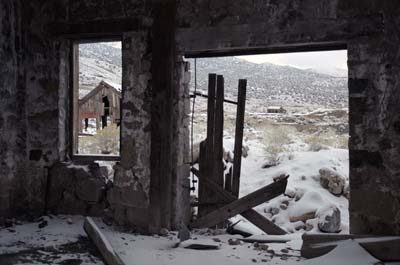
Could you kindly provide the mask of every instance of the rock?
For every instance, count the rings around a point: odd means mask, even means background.
[[[272,206],[269,210],[269,214],[270,212],[272,216],[276,215],[280,212],[279,208],[273,207]]]
[[[265,162],[262,166],[263,169],[266,169],[272,167],[277,166],[277,163],[275,163],[268,161],[269,162]]]
[[[295,201],[299,201],[304,195],[304,190],[298,189],[296,191],[295,197]]]
[[[228,244],[231,245],[240,245],[240,240],[238,239],[234,239],[230,238],[229,240],[228,238]]]
[[[296,191],[294,189],[287,187],[284,195],[290,198],[295,198],[296,194]]]
[[[11,233],[15,233],[16,231],[14,227],[9,227],[7,230]]]
[[[288,200],[284,200],[280,203],[285,205],[288,206],[289,205],[289,201]]]
[[[305,225],[305,229],[303,230],[308,231],[310,231],[314,228],[313,225],[309,224],[311,223],[306,223]]]
[[[290,217],[290,222],[296,222],[301,221],[305,223],[307,220],[315,218],[316,212],[312,211],[313,212],[308,212],[299,216],[296,216]]]
[[[318,227],[320,231],[328,233],[336,233],[340,231],[341,223],[341,214],[339,208],[334,205],[328,205],[330,206],[323,207],[318,210],[316,214],[318,218]]]
[[[213,241],[216,242],[220,243],[222,241],[218,238],[212,238]]]
[[[180,242],[186,241],[186,240],[190,239],[190,232],[186,225],[182,223],[181,222],[181,226],[179,230],[178,237],[180,240]]]
[[[333,194],[338,196],[342,194],[344,189],[345,183],[345,177],[344,177],[334,170],[330,168],[324,167],[319,170],[320,176],[320,183],[322,187],[326,189]]]
[[[257,243],[258,244],[254,244],[254,250],[265,251],[267,251],[269,247],[269,246],[265,244]]]
[[[286,210],[288,206],[285,204],[283,202],[280,206],[280,209],[285,210]]]
[[[350,199],[350,187],[348,182],[346,182],[343,192],[344,197],[346,197],[349,201]]]
[[[289,177],[289,174],[285,172],[284,172],[282,173],[281,173],[273,177],[273,181],[276,182],[284,179]]]
[[[295,225],[295,230],[298,231],[303,230],[301,229],[305,230],[305,224],[302,222],[298,222],[296,226]]]
[[[12,219],[6,218],[4,221],[4,225],[6,228],[11,227],[14,225],[14,219]]]
[[[169,230],[165,228],[161,228],[158,234],[159,235],[164,237],[168,236]]]
[[[242,157],[246,158],[247,156],[248,158],[248,153],[250,149],[249,146],[245,145],[243,145],[242,148]]]
[[[70,218],[68,218],[66,222],[68,223],[66,224],[72,225],[73,223],[72,219]]]
[[[289,250],[285,248],[286,249],[281,249],[281,252],[284,253],[289,253]]]
[[[40,229],[41,229],[47,226],[48,226],[48,221],[44,220],[38,225],[39,230]]]

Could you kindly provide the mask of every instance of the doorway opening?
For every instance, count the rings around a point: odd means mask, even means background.
[[[318,233],[324,232],[349,233],[349,214],[348,210],[349,188],[349,162],[348,141],[349,140],[347,50],[330,50],[326,51],[243,56],[220,57],[188,59],[191,65],[191,91],[193,111],[192,121],[193,165],[198,166],[200,143],[207,138],[207,96],[208,74],[213,73],[224,76],[225,84],[223,147],[223,158],[227,171],[234,158],[236,114],[236,105],[231,103],[237,101],[238,93],[238,79],[247,79],[247,86],[240,184],[240,198],[274,181],[278,176],[289,175],[288,183],[285,194],[253,208],[259,213],[290,233],[310,231]],[[231,217],[231,222],[241,221],[240,225],[257,233],[262,232],[241,216]],[[194,182],[192,197],[195,205],[202,205],[198,200],[198,185]],[[332,223],[325,222],[328,215]],[[196,207],[193,214],[197,214]],[[199,181],[194,177],[195,182]]]

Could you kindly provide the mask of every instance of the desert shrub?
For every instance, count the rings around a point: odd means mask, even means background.
[[[79,152],[83,154],[119,154],[119,146],[120,132],[120,128],[115,125],[116,124],[112,124],[99,131],[96,135],[92,136],[87,136],[79,139]]]
[[[327,149],[330,147],[347,149],[348,147],[348,136],[344,134],[339,135],[331,129],[329,129],[329,130],[313,134],[307,137],[306,137],[305,141],[309,146],[309,150],[315,152],[319,151],[323,149]]]
[[[280,154],[290,152],[288,146],[291,141],[291,135],[290,137],[291,132],[290,128],[286,126],[275,126],[269,128],[265,130],[262,138],[262,142],[265,146],[264,149],[266,154],[267,160],[268,158],[270,164],[275,164],[275,165],[279,163]]]

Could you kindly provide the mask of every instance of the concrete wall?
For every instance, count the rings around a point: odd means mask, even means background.
[[[399,224],[400,220],[400,180],[399,103],[399,75],[400,37],[399,24],[400,4],[396,0],[390,1],[325,0],[320,1],[304,0],[273,0],[233,1],[225,0],[215,1],[211,0],[198,2],[180,0],[178,18],[179,28],[177,38],[180,52],[202,53],[206,51],[221,52],[265,51],[276,52],[292,51],[298,49],[318,49],[322,46],[333,47],[337,44],[346,44],[348,48],[350,107],[350,182],[351,188],[350,211],[351,233],[400,234]]]
[[[182,156],[188,152],[187,113],[188,88],[183,83],[185,71],[175,71],[174,66],[168,70],[178,86],[172,92],[172,85],[159,95],[152,82],[153,61],[152,6],[148,1],[135,0],[113,1],[62,1],[5,1],[0,3],[1,25],[0,52],[1,60],[7,67],[1,67],[1,87],[0,142],[1,173],[0,178],[0,208],[1,216],[22,214],[35,215],[43,214],[45,209],[62,213],[72,213],[98,215],[105,212],[117,222],[147,228],[150,218],[165,219],[165,212],[168,220],[155,222],[157,230],[157,225],[169,228],[177,226],[178,216],[186,215],[183,205],[187,206],[189,190],[185,181],[188,176],[188,167]],[[79,167],[96,168],[95,164],[80,163],[75,169],[73,164],[60,164],[59,161],[68,161],[71,147],[70,136],[70,57],[71,39],[81,40],[94,37],[120,37],[123,41],[123,82],[124,86],[121,161],[115,168],[115,183],[110,187],[96,170],[81,171]],[[149,160],[158,150],[159,146],[168,147],[169,152],[160,160],[153,160],[168,171],[154,174]],[[150,190],[152,186],[155,193],[172,194],[167,201],[161,195],[158,201],[167,202],[164,207],[150,206]],[[172,142],[154,129],[167,120],[171,120],[170,129],[165,129],[179,147],[171,148]],[[165,179],[174,184],[162,187],[154,185]],[[88,194],[82,194],[82,187],[88,187],[93,182],[97,188],[87,190]],[[159,108],[159,103],[152,104],[153,98],[164,100],[163,107]],[[163,95],[167,91],[174,99],[165,101]]]
[[[24,123],[20,122],[24,114],[24,104],[18,100],[24,100],[23,92],[18,87],[19,66],[20,60],[18,56],[18,51],[19,47],[18,40],[19,36],[18,5],[13,1],[0,1],[0,59],[2,66],[0,69],[0,216],[2,216],[10,214],[9,210],[14,204],[15,192],[13,182],[14,184],[18,171],[17,165],[23,160],[24,149],[24,134],[23,136]]]

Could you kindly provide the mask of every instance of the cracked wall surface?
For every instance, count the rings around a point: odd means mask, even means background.
[[[112,203],[115,214],[115,219],[120,221],[127,220],[131,223],[142,224],[143,226],[147,223],[146,209],[149,205],[150,175],[151,131],[151,88],[150,84],[151,78],[151,52],[149,49],[149,39],[148,32],[138,32],[134,33],[125,33],[123,37],[122,46],[123,70],[123,88],[121,138],[121,161],[116,171],[114,183],[114,188],[112,191]],[[136,214],[141,211],[143,214]]]

